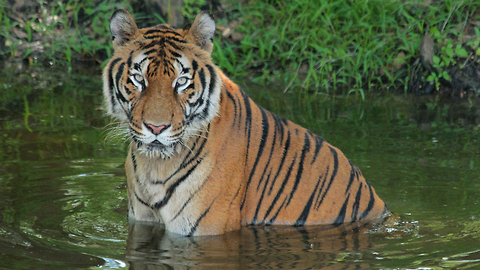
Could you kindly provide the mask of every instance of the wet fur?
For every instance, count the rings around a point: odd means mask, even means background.
[[[248,225],[276,225],[341,224],[372,220],[384,216],[388,211],[385,205],[355,166],[337,149],[313,133],[256,105],[245,93],[213,64],[210,56],[213,46],[211,39],[215,30],[213,19],[206,13],[199,14],[189,29],[177,30],[165,24],[139,30],[128,12],[121,10],[114,13],[111,24],[115,53],[104,71],[104,95],[108,113],[126,123],[132,140],[126,163],[129,206],[128,217],[133,220],[164,222],[168,231],[185,235],[202,235],[221,234]],[[148,125],[165,127],[165,132],[155,135]],[[188,86],[181,85],[187,79]]]

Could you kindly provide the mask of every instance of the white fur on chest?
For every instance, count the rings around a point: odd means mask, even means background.
[[[136,152],[136,161],[138,165],[136,169],[134,187],[138,197],[150,206],[164,204],[157,210],[167,227],[185,227],[180,225],[183,223],[190,223],[193,217],[198,216],[200,210],[196,205],[195,196],[207,179],[213,168],[212,163],[206,158],[199,157],[188,164],[184,168],[180,168],[185,157],[183,154],[170,159],[156,158],[151,158]],[[175,231],[173,228],[168,230]]]

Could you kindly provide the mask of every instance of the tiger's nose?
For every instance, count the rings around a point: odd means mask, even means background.
[[[153,134],[157,135],[161,133],[161,132],[167,128],[167,125],[159,125],[159,126],[151,124],[145,124],[148,130],[152,132]]]

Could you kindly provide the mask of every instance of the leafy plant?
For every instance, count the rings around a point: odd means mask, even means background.
[[[432,27],[430,31],[435,39],[437,44],[440,44],[441,47],[438,51],[437,55],[433,55],[433,69],[427,78],[427,81],[434,82],[435,84],[435,88],[438,90],[440,86],[440,80],[443,79],[447,81],[451,81],[450,75],[448,73],[446,69],[451,66],[455,66],[461,70],[464,66],[460,60],[466,58],[470,55],[460,42],[456,44],[456,40],[449,37],[444,33],[442,34],[436,27]],[[479,43],[479,39],[474,39],[466,44],[466,45],[471,47],[472,49],[476,49]],[[479,33],[478,28],[474,28],[479,38],[480,37]]]
[[[40,1],[38,11],[24,16],[23,20],[12,22],[8,15],[10,8],[4,3],[0,3],[0,35],[7,39],[6,46],[9,50],[11,57],[15,57],[17,50],[23,50],[22,56],[26,58],[36,50],[52,61],[72,63],[76,59],[87,57],[97,61],[97,55],[101,53],[110,56],[109,29],[109,22],[112,11],[118,8],[128,8],[129,0],[89,0],[80,2],[76,0],[62,0],[55,3]],[[40,41],[41,46],[26,46],[18,47],[19,43],[26,44]],[[0,56],[8,52],[0,52]],[[15,34],[21,32],[25,33],[21,35]]]
[[[184,15],[187,20],[192,21],[195,17],[201,10],[202,7],[206,4],[205,0],[184,0],[183,2],[183,6],[181,9],[182,14]]]
[[[279,79],[285,83],[287,91],[296,88],[314,90],[314,94],[339,89],[397,88],[408,83],[411,63],[418,57],[418,50],[426,25],[444,30],[442,36],[459,34],[458,28],[479,5],[477,2],[449,0],[428,5],[421,5],[416,1],[372,1],[360,2],[344,0],[334,1],[324,0],[315,2],[303,0],[288,2],[278,1],[249,1],[244,5],[232,7],[239,13],[241,24],[234,30],[246,36],[238,43],[231,43],[224,39],[220,41],[221,47],[217,46],[216,50],[234,51],[234,56],[224,53],[214,53],[214,58],[219,57],[220,66],[233,76],[245,74],[245,69],[254,71],[256,82],[270,83]],[[455,54],[462,55],[462,48],[451,47]],[[243,63],[230,67],[227,63]],[[442,71],[439,76],[444,76]]]

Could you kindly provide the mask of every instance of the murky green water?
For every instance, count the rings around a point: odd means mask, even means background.
[[[105,143],[105,125],[109,124],[101,109],[101,81],[98,69],[74,70],[69,74],[63,69],[22,67],[14,63],[1,63],[0,71],[0,269],[67,269],[90,268],[116,269],[120,268],[141,269],[201,268],[212,269],[304,269],[311,268],[334,269],[401,269],[480,268],[480,220],[479,145],[480,101],[457,100],[447,103],[432,97],[413,98],[399,95],[369,96],[363,103],[355,98],[318,96],[315,100],[250,89],[251,96],[264,106],[311,129],[342,150],[363,172],[392,211],[399,214],[403,222],[395,227],[368,227],[353,231],[318,228],[247,228],[221,236],[200,238],[186,238],[166,233],[161,225],[138,224],[129,227],[125,217],[127,205],[123,163],[125,158],[125,146],[119,142]]]

